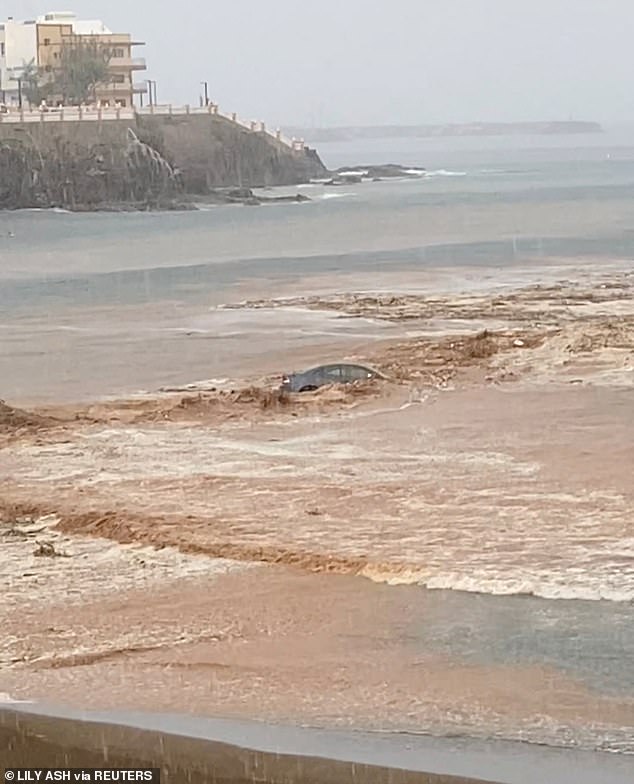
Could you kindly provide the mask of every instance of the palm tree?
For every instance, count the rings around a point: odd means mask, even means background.
[[[42,88],[40,84],[41,78],[41,72],[36,64],[34,59],[28,62],[23,61],[18,75],[14,75],[11,80],[18,83],[20,105],[22,105],[22,97],[26,98],[30,105],[39,105],[43,98]]]

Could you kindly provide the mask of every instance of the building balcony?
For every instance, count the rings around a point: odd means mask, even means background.
[[[123,82],[110,82],[99,85],[98,90],[100,92],[104,92],[123,95],[128,94],[133,90],[132,82],[128,81]]]
[[[119,58],[112,58],[109,63],[110,67],[123,70],[132,71],[142,71],[147,69],[146,59],[141,57],[123,57]]]

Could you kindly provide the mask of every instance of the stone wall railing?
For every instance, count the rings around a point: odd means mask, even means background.
[[[137,109],[120,107],[50,107],[45,110],[10,109],[5,112],[0,112],[0,124],[43,123],[66,121],[93,121],[134,120],[137,115],[179,116],[196,115],[209,115],[222,118],[250,132],[264,134],[290,150],[301,152],[305,149],[304,139],[286,138],[279,129],[271,132],[263,122],[248,121],[238,118],[236,113],[228,114],[220,111],[218,105],[210,104],[205,107],[162,105],[155,105]]]
[[[42,123],[66,121],[135,120],[135,111],[131,108],[65,107],[51,107],[45,110],[10,109],[6,112],[0,112],[0,124],[11,123],[17,124],[26,123]]]
[[[217,104],[211,103],[206,107],[182,106],[174,106],[170,104],[155,105],[142,108],[137,110],[138,114],[163,115],[197,115],[206,114],[221,117],[251,132],[264,133],[290,149],[297,151],[304,151],[305,143],[303,139],[288,138],[283,135],[280,129],[273,131],[269,130],[263,122],[255,121],[246,121],[238,117],[237,113],[228,113],[222,112]]]

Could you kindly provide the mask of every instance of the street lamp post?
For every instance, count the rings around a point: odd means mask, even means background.
[[[18,105],[21,110],[23,106],[22,87],[22,83],[23,79],[22,76],[14,76],[10,77],[10,81],[16,82],[18,89]]]
[[[202,81],[201,84],[204,88],[204,104],[206,108],[209,104],[209,99],[208,82],[206,81]]]
[[[156,94],[156,84],[157,84],[155,80],[146,80],[148,85],[149,91],[149,105],[152,106],[157,104]]]

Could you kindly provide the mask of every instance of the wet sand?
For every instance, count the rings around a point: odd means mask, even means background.
[[[499,599],[376,585],[358,578],[305,573],[282,567],[260,567],[223,574],[219,569],[195,577],[174,566],[159,579],[130,590],[111,573],[108,596],[102,589],[107,570],[93,559],[93,583],[84,578],[82,595],[61,600],[50,594],[63,593],[53,574],[42,588],[49,601],[24,601],[6,620],[1,688],[13,697],[106,710],[139,710],[241,718],[306,725],[524,740],[572,747],[629,749],[634,701],[624,696],[626,671],[601,672],[601,656],[626,657],[631,611],[607,615],[608,607],[595,604],[586,618],[575,622],[581,608],[563,603],[551,612],[542,599]],[[569,645],[556,654],[557,642],[570,634],[591,640],[592,632],[603,635],[601,650],[582,652]],[[550,656],[530,639],[536,634],[545,642],[553,634]],[[493,642],[495,634],[511,642],[506,651]]]

